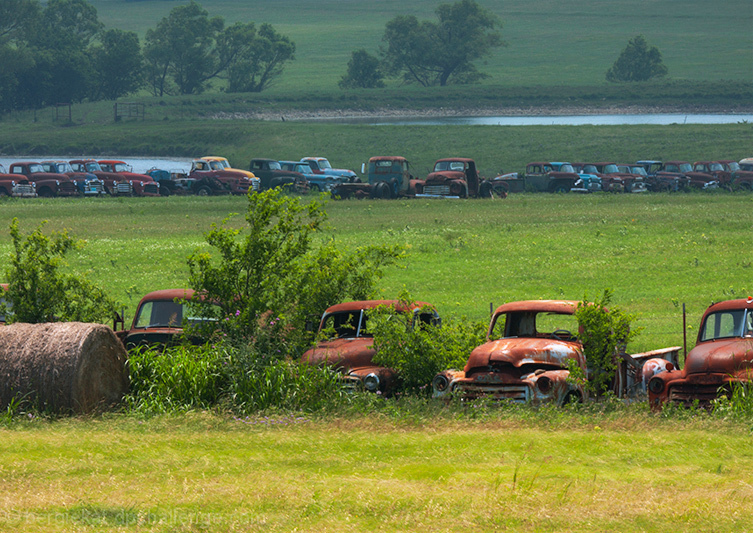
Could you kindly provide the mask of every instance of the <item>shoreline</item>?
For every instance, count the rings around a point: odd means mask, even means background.
[[[559,116],[620,115],[647,114],[719,114],[732,115],[753,113],[753,106],[731,109],[721,106],[665,106],[617,105],[600,107],[586,106],[556,106],[447,108],[443,107],[416,109],[408,108],[346,109],[324,109],[308,111],[291,109],[286,110],[240,113],[217,113],[212,117],[217,120],[235,120],[292,121],[353,119],[403,118],[480,117]]]

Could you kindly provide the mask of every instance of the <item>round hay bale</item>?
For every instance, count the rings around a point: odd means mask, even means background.
[[[69,322],[68,323],[14,324],[0,327],[0,408],[5,409],[14,399],[44,411],[59,413],[89,413],[119,402],[128,389],[127,355],[125,349],[111,328],[100,324]]]

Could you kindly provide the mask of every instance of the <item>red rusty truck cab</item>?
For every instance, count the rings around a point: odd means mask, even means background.
[[[701,320],[696,346],[686,354],[684,368],[659,374],[651,378],[648,384],[650,405],[653,410],[660,409],[663,404],[671,402],[692,405],[709,406],[713,400],[722,395],[730,395],[734,384],[750,382],[753,375],[753,298],[724,301],[714,304],[707,308]]]
[[[118,331],[117,335],[128,349],[139,346],[170,346],[178,343],[183,335],[185,324],[194,326],[206,323],[209,319],[193,315],[189,303],[196,296],[192,289],[165,289],[151,292],[147,294],[140,300],[130,328]],[[189,341],[194,344],[201,344],[205,340],[198,338],[190,338]]]
[[[313,347],[304,353],[301,360],[304,364],[329,366],[341,372],[344,385],[351,390],[361,390],[388,395],[392,393],[397,383],[396,373],[391,369],[375,365],[372,360],[376,352],[373,346],[373,337],[368,327],[368,312],[380,306],[393,307],[397,313],[412,313],[414,317],[414,325],[418,321],[433,323],[439,320],[437,313],[431,305],[425,302],[412,302],[409,307],[397,300],[369,300],[343,303],[332,306],[325,311],[320,322],[319,335],[328,334],[328,339],[320,341]]]

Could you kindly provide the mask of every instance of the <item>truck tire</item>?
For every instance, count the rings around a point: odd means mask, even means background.
[[[54,196],[54,194],[51,188],[48,187],[44,187],[38,191],[38,195],[39,197],[50,198]]]
[[[390,185],[387,182],[381,181],[374,186],[374,190],[373,195],[374,198],[385,199],[390,199],[392,196]]]
[[[212,195],[212,193],[211,189],[207,186],[201,186],[197,189],[196,194],[198,196],[208,196]]]
[[[479,187],[479,191],[478,196],[481,198],[492,198],[493,196],[492,184],[487,181],[482,181]]]

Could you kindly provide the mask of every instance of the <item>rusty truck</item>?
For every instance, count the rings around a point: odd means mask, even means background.
[[[533,404],[552,403],[559,405],[586,399],[587,391],[581,382],[570,378],[571,367],[580,368],[584,376],[588,375],[589,369],[578,334],[582,331],[575,314],[579,302],[566,300],[529,300],[507,303],[498,307],[493,314],[487,334],[487,342],[472,351],[463,370],[449,370],[439,373],[432,381],[433,394],[435,398],[447,399],[456,396],[463,400],[483,398]],[[623,358],[632,362],[625,372],[625,380],[615,379],[613,384],[619,395],[634,395],[644,391],[646,382],[655,374],[675,367],[680,346],[634,355],[623,354]],[[622,374],[616,371],[616,378]]]
[[[370,392],[391,395],[397,385],[397,376],[394,370],[373,364],[373,358],[376,352],[373,346],[373,337],[368,324],[369,312],[381,306],[390,307],[398,313],[412,313],[414,326],[417,322],[430,323],[438,323],[439,317],[434,307],[425,302],[413,302],[409,306],[397,300],[368,300],[342,303],[329,307],[321,318],[319,326],[319,337],[327,336],[302,355],[301,363],[312,365],[325,365],[341,372],[343,385],[349,390],[364,390]]]
[[[706,407],[715,399],[722,395],[730,396],[736,384],[749,384],[753,378],[753,298],[738,299],[719,302],[709,306],[702,316],[695,347],[686,354],[684,368],[658,374],[650,379],[648,386],[649,401],[652,409],[659,410],[665,403],[675,403],[689,406],[695,404]]]
[[[504,198],[507,194],[507,186],[502,182],[494,182],[480,176],[475,161],[469,158],[457,157],[443,158],[436,161],[433,168],[424,181],[421,192],[415,195],[419,197],[452,198],[490,198],[494,194]]]
[[[339,199],[356,198],[375,198],[386,199],[402,197],[413,197],[423,189],[423,181],[412,175],[409,162],[404,156],[376,156],[370,158],[367,164],[362,165],[361,173],[368,175],[368,183],[351,182],[338,184],[332,188],[332,196]]]

